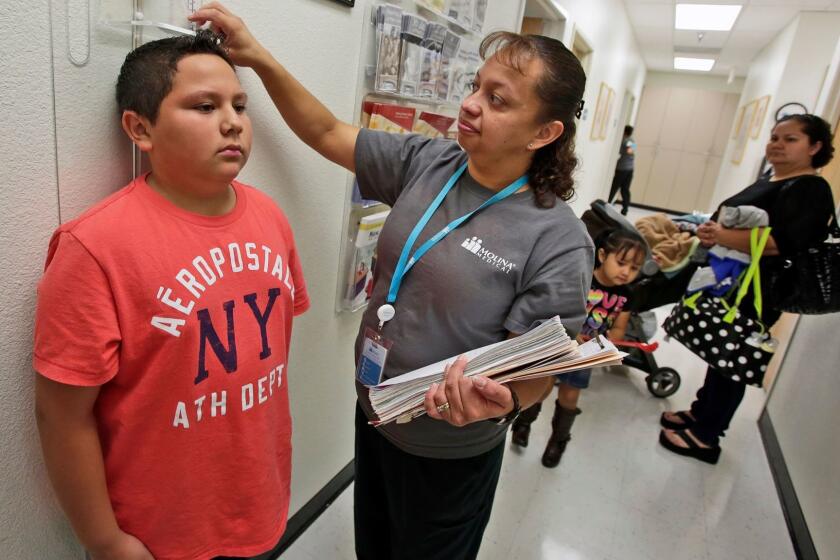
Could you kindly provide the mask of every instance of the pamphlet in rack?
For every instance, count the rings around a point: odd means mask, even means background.
[[[394,104],[372,102],[370,106],[370,117],[367,127],[373,130],[381,130],[394,133],[409,133],[412,129],[416,113],[416,109]]]
[[[364,216],[360,219],[356,235],[355,248],[348,284],[346,297],[348,306],[351,310],[359,309],[369,301],[373,284],[373,276],[377,259],[376,249],[378,239],[390,210]]]
[[[429,23],[423,18],[417,15],[404,13],[402,19],[400,66],[398,90],[401,95],[412,96],[419,96],[419,87],[421,76],[421,70],[424,54],[428,50],[424,47],[423,42]]]
[[[399,78],[401,34],[403,10],[397,6],[385,4],[376,7],[375,17],[377,42],[376,47],[377,56],[375,86],[376,90],[386,92],[397,92]]]
[[[451,130],[457,118],[425,111],[420,113],[413,127],[413,132],[419,133],[431,138],[446,138],[450,137]]]
[[[424,49],[422,58],[419,91],[419,96],[423,98],[432,98],[436,96],[436,82],[440,69],[440,61],[443,44],[447,34],[447,30],[445,26],[435,23],[429,23],[423,42]]]
[[[480,32],[487,6],[487,0],[392,0],[367,4],[367,21],[372,24],[364,34],[361,47],[362,58],[367,63],[360,66],[356,87],[358,104],[358,122],[361,127],[393,133],[417,133],[433,138],[453,138],[458,134],[454,128],[458,106],[470,90],[473,77],[480,64],[476,42]],[[361,246],[356,244],[372,237],[359,234],[359,228],[375,215],[388,208],[382,202],[363,198],[355,177],[350,176],[348,182],[343,236],[339,257],[339,272],[335,299],[337,311],[355,311],[368,303],[363,291],[369,286],[361,277],[373,268],[375,244]]]

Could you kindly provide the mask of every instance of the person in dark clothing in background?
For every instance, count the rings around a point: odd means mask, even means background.
[[[612,203],[619,190],[621,191],[622,208],[621,213],[627,215],[630,202],[630,187],[633,174],[636,145],[634,140],[632,139],[633,127],[628,125],[624,127],[624,132],[619,152],[619,157],[611,187],[608,202]]]

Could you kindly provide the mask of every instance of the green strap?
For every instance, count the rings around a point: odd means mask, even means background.
[[[749,288],[751,283],[753,284],[754,306],[757,312],[759,321],[761,319],[762,311],[762,301],[760,281],[759,262],[770,234],[771,228],[767,227],[762,230],[760,240],[758,230],[761,228],[753,228],[750,233],[751,261],[749,266],[743,278],[734,303],[724,317],[724,321],[731,324],[734,320],[738,309]]]
[[[702,290],[697,292],[683,299],[683,304],[687,307],[691,309],[696,309],[697,305],[697,301],[702,294]]]

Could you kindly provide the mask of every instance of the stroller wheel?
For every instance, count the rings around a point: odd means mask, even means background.
[[[681,384],[681,379],[680,375],[675,369],[668,367],[661,367],[655,371],[646,378],[646,384],[651,394],[659,398],[665,398],[674,394],[679,388]]]

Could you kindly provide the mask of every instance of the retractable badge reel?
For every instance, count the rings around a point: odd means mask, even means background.
[[[379,330],[381,331],[385,323],[391,320],[395,315],[395,309],[392,304],[387,304],[387,303],[380,306],[377,311],[377,316],[379,320]]]
[[[373,386],[379,384],[382,380],[382,376],[389,351],[394,344],[383,337],[381,333],[383,326],[395,316],[395,309],[393,305],[385,303],[377,309],[377,317],[379,321],[378,329],[374,330],[369,327],[365,329],[365,334],[360,358],[356,374],[359,382],[366,386]]]

